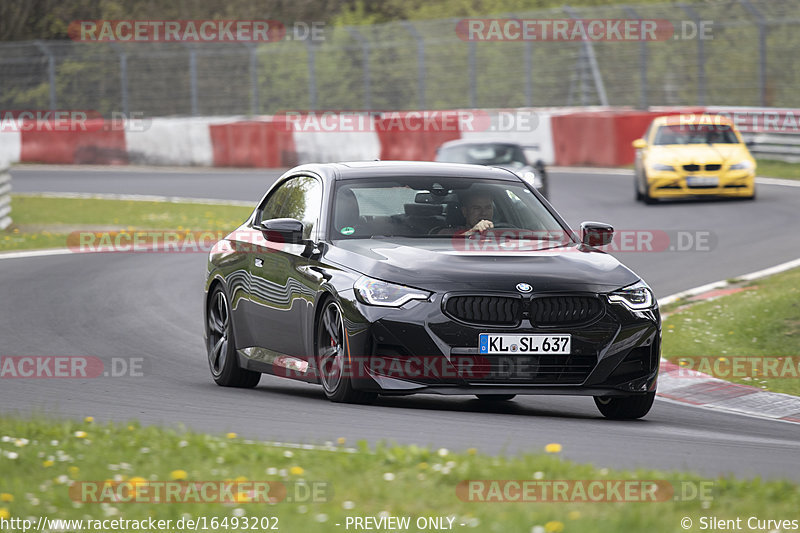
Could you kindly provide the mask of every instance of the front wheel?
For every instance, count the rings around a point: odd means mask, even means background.
[[[331,300],[324,304],[316,329],[316,359],[319,377],[326,396],[330,401],[348,403],[370,403],[377,398],[377,394],[353,389],[351,376],[353,368],[349,363],[346,342],[346,335],[340,306],[335,301]]]
[[[594,397],[595,404],[603,416],[609,419],[618,420],[629,420],[641,418],[649,412],[653,404],[655,396],[655,392],[650,392],[641,395],[622,397]]]
[[[237,359],[230,306],[226,295],[222,287],[217,286],[209,299],[207,311],[206,332],[208,358],[210,370],[214,380],[219,386],[245,388],[254,388],[260,380],[261,373],[242,369],[239,365]]]

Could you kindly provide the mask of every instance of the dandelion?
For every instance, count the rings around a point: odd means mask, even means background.
[[[247,493],[243,492],[237,492],[237,493],[234,498],[235,502],[238,503],[249,503],[250,501],[250,497]]]
[[[9,503],[14,501],[14,497],[13,494],[7,493],[0,493],[0,501],[3,502],[7,502]]]
[[[94,418],[92,416],[88,416],[84,418],[84,422],[88,423],[92,423],[94,422]]]
[[[80,470],[79,467],[75,466],[72,466],[68,467],[68,473],[71,475],[69,476],[75,477],[77,476]]]
[[[545,524],[544,528],[547,533],[561,533],[564,529],[564,523],[557,521],[550,521]]]
[[[298,476],[303,475],[304,471],[303,467],[297,466],[292,466],[289,470],[290,474]]]
[[[579,519],[581,515],[580,512],[576,511],[572,511],[568,513],[568,516],[569,520],[577,520]]]
[[[177,469],[170,472],[170,478],[173,480],[183,480],[187,479],[187,472],[181,469]]]
[[[550,443],[545,446],[545,451],[548,453],[558,453],[562,451],[562,445],[557,443]]]
[[[466,450],[468,455],[476,455],[477,453],[477,449],[475,448],[469,448]]]
[[[10,512],[5,508],[0,508],[0,519],[6,520],[10,518]]]
[[[146,485],[148,481],[144,478],[139,476],[135,476],[131,478],[127,481],[134,487],[140,485]]]
[[[233,432],[230,432],[226,434],[226,438],[231,439],[235,439],[238,437],[237,433]]]
[[[52,467],[54,465],[54,461],[49,459],[45,461],[42,464],[43,467],[46,468]]]
[[[74,433],[74,435],[76,438],[80,438],[82,439],[87,437],[87,433],[84,431],[79,430]]]
[[[346,438],[344,437],[341,437],[337,438],[337,444],[342,445],[344,445],[346,442]]]

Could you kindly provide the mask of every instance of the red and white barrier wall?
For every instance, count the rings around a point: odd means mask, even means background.
[[[666,108],[643,111],[601,108],[536,108],[497,110],[405,111],[372,116],[355,125],[347,120],[322,123],[303,116],[159,118],[127,123],[88,119],[82,127],[59,130],[43,124],[25,124],[17,128],[0,127],[0,158],[15,162],[32,162],[62,164],[132,164],[282,168],[304,163],[356,160],[433,160],[438,145],[454,139],[506,140],[537,148],[541,159],[548,164],[616,167],[632,163],[635,154],[630,142],[642,135],[650,121],[656,116],[686,112],[701,113],[707,108]]]

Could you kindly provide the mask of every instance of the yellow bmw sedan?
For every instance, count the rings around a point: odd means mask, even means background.
[[[708,196],[738,197],[745,199],[754,199],[756,164],[741,136],[731,121],[719,115],[676,115],[655,118],[643,137],[634,141],[632,145],[636,148],[635,171],[635,192],[637,200],[650,204],[661,198],[678,198]]]

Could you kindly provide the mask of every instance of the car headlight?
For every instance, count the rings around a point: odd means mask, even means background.
[[[752,162],[746,160],[741,162],[734,164],[729,167],[729,170],[749,170],[754,168],[754,166]]]
[[[655,163],[651,165],[651,170],[656,171],[673,171],[675,170],[674,166],[659,163]]]
[[[427,300],[432,293],[417,289],[370,278],[366,276],[362,276],[355,282],[354,287],[356,297],[363,303],[371,305],[391,307],[398,307],[412,300]]]
[[[542,183],[537,174],[531,171],[526,171],[521,174],[521,177],[528,183],[535,188],[541,188]]]
[[[655,300],[652,292],[646,283],[641,281],[613,292],[608,295],[609,301],[623,304],[631,310],[642,310],[647,309],[653,306]]]

